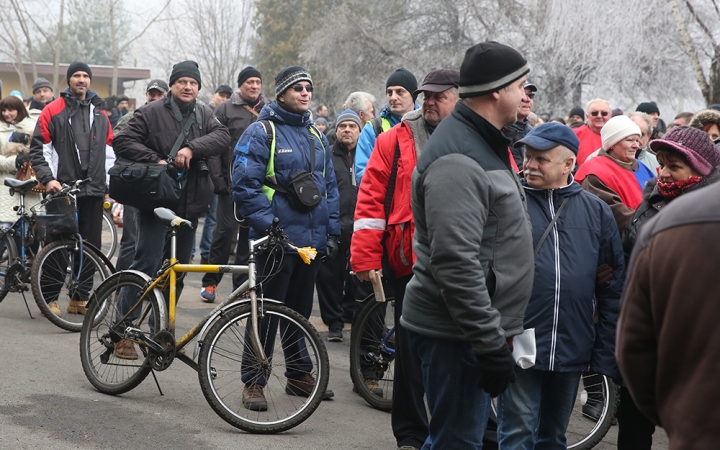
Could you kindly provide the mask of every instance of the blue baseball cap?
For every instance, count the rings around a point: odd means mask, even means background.
[[[560,145],[564,146],[577,155],[579,144],[579,139],[570,127],[556,122],[549,122],[540,125],[534,128],[522,139],[517,142],[524,144],[537,150],[543,151],[550,150]]]

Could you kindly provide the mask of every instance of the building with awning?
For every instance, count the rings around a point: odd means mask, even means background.
[[[31,96],[32,92],[22,92],[20,79],[14,63],[0,61],[0,81],[2,81],[2,97],[7,96],[13,90],[21,91],[24,99]],[[91,89],[97,92],[102,97],[110,97],[113,66],[95,65],[89,65],[93,75]],[[150,69],[118,67],[118,96],[124,93],[124,82],[143,80],[150,80]],[[35,63],[38,76],[53,81],[53,63]],[[59,86],[54,86],[56,95],[67,87],[65,77],[69,64],[59,64]],[[23,63],[23,70],[26,78],[29,91],[34,81],[32,73],[32,67],[30,63]]]

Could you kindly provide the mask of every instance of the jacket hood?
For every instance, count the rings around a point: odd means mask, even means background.
[[[403,117],[402,121],[408,125],[412,133],[417,157],[419,157],[423,149],[429,138],[429,136],[425,120],[422,114],[422,110],[418,109],[408,113]]]
[[[263,107],[259,115],[258,120],[272,120],[278,123],[293,126],[307,126],[313,123],[310,117],[310,110],[306,111],[303,115],[296,114],[284,109],[277,104],[277,101],[273,101]]]
[[[398,117],[393,113],[391,112],[390,107],[389,105],[385,105],[380,114],[380,116],[392,121],[390,118],[392,116]],[[420,105],[418,103],[414,102],[414,109],[412,110],[418,110],[420,109]]]

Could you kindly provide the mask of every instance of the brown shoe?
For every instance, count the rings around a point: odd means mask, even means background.
[[[57,316],[61,318],[62,314],[57,301],[53,301],[48,303],[48,306],[51,312]]]
[[[263,392],[264,387],[257,384],[247,384],[244,389],[242,396],[243,400],[243,404],[246,409],[254,411],[267,411],[267,401]]]
[[[138,355],[131,340],[123,339],[115,344],[115,356],[121,359],[130,360],[138,360]]]
[[[377,379],[369,378],[371,379],[365,379],[364,382],[370,391],[375,395],[379,397],[383,397],[383,390],[379,383]]]
[[[67,312],[71,314],[78,314],[85,315],[88,310],[87,305],[87,301],[70,300],[67,308]]]
[[[301,377],[294,379],[288,378],[285,390],[286,394],[294,396],[309,397],[314,389],[316,382],[315,378],[308,373],[304,373]],[[323,401],[334,397],[334,392],[328,389],[323,393],[322,397]]]

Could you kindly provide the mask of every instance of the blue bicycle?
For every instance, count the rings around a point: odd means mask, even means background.
[[[21,181],[6,177],[4,184],[9,187],[11,197],[17,192],[20,196],[20,205],[16,207],[18,220],[9,227],[0,229],[0,302],[12,291],[22,295],[31,318],[31,313],[24,293],[31,289],[37,305],[45,317],[58,327],[70,331],[80,331],[87,305],[93,286],[97,286],[115,270],[111,262],[94,246],[84,241],[78,233],[75,195],[87,180],[76,181],[70,185],[64,185],[61,191],[49,194],[38,204],[31,207],[28,214],[25,207],[25,195],[37,184],[36,180]],[[40,214],[35,210],[45,208],[46,214]]]

